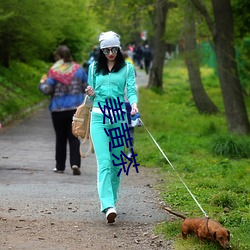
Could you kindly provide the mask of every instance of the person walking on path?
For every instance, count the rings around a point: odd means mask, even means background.
[[[153,56],[152,57],[152,52],[148,45],[146,43],[143,54],[144,60],[144,65],[146,74],[149,74],[149,71],[151,63]]]
[[[67,46],[59,46],[56,50],[54,55],[56,60],[55,64],[50,69],[47,76],[43,77],[39,85],[39,89],[43,94],[52,96],[51,97],[49,108],[56,137],[56,150],[55,155],[56,165],[54,169],[54,173],[64,173],[66,166],[67,145],[67,141],[69,141],[70,161],[70,165],[73,171],[73,175],[80,175],[81,173],[80,169],[81,163],[81,159],[79,150],[80,142],[72,133],[72,118],[77,108],[84,101],[84,91],[87,81],[87,74],[80,65],[73,61],[70,50]]]
[[[111,30],[100,34],[99,38],[100,46],[100,51],[98,59],[89,66],[88,81],[89,86],[86,88],[86,92],[93,101],[93,107],[91,117],[90,131],[93,142],[97,163],[97,185],[101,206],[101,212],[105,213],[108,223],[114,223],[117,215],[116,207],[115,207],[118,197],[118,191],[120,184],[120,175],[118,174],[120,169],[119,161],[115,156],[120,156],[125,144],[110,148],[111,135],[107,136],[106,132],[118,127],[121,129],[127,121],[124,94],[126,88],[128,99],[131,105],[131,115],[135,115],[138,111],[137,104],[137,97],[135,81],[135,71],[133,65],[125,62],[124,58],[121,52],[120,41],[120,36]],[[117,98],[120,103],[122,108],[114,112],[109,120],[107,114],[107,106],[108,102],[115,107]],[[119,116],[123,116],[124,119],[119,119]],[[113,120],[117,121],[115,124]],[[108,107],[109,112],[110,107]]]

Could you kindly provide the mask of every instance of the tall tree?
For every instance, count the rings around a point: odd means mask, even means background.
[[[190,85],[193,98],[197,108],[200,113],[207,113],[209,114],[218,112],[218,108],[216,106],[211,100],[207,94],[202,83],[200,72],[200,58],[199,54],[197,50],[196,37],[196,33],[195,18],[193,14],[191,15],[194,9],[191,3],[187,3],[185,7],[185,18],[184,37],[185,43],[184,50],[185,48],[186,61],[188,72]]]
[[[155,31],[153,44],[154,54],[152,65],[150,72],[149,80],[148,85],[149,88],[154,87],[161,89],[163,88],[163,70],[165,58],[166,48],[166,43],[164,38],[166,27],[166,23],[168,10],[172,7],[178,6],[174,3],[170,2],[167,0],[157,0],[156,3],[155,27]]]
[[[218,73],[221,86],[224,105],[228,129],[231,132],[239,134],[250,134],[250,126],[243,93],[238,74],[234,44],[233,17],[230,0],[212,0],[213,11],[214,15],[214,22],[203,3],[199,0],[191,0],[194,5],[200,12],[203,15],[212,34],[215,50],[218,68]]]

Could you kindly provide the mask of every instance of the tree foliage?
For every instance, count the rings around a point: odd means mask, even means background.
[[[92,5],[96,9],[94,10],[97,14],[98,22],[103,24],[103,31],[108,30],[112,30],[116,32],[121,35],[123,45],[129,44],[130,42],[141,43],[140,34],[143,30],[147,30],[149,38],[153,37],[153,25],[155,9],[155,0],[143,0],[139,1],[127,0],[112,0],[108,1],[104,0],[94,0]]]
[[[235,32],[235,36],[240,39],[248,36],[249,38],[250,34],[250,13],[246,10],[249,10],[250,6],[250,1],[248,0],[233,0],[232,3],[232,7],[234,16]]]
[[[32,0],[21,1],[13,0],[2,0],[0,3],[0,10],[1,14],[0,23],[0,56],[1,64],[8,67],[10,60],[17,59],[26,62],[36,59],[48,60],[54,49],[60,44],[67,44],[72,51],[73,55],[77,59],[82,59],[84,50],[90,49],[96,36],[94,27],[95,25],[94,13],[88,7],[88,1],[83,0],[75,1],[67,1],[59,0],[55,1],[41,0],[32,1]]]
[[[240,76],[241,83],[244,89],[245,93],[249,96],[250,96],[250,84],[249,80],[250,76],[250,24],[250,13],[247,11],[250,7],[250,1],[246,0],[233,0],[232,3],[233,12],[234,18],[234,26],[235,30],[236,44],[238,52],[238,65]]]

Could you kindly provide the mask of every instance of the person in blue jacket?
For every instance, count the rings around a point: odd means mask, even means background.
[[[118,197],[118,191],[120,184],[120,175],[118,174],[121,166],[118,166],[119,160],[115,156],[119,156],[124,149],[124,145],[119,145],[116,147],[110,147],[111,142],[110,133],[108,137],[107,132],[118,127],[122,128],[127,121],[125,102],[124,97],[126,87],[127,98],[131,105],[131,115],[138,113],[137,103],[138,102],[135,81],[135,71],[133,65],[125,62],[124,58],[121,52],[120,41],[120,36],[113,31],[103,32],[99,37],[100,47],[99,58],[90,65],[88,75],[88,82],[89,86],[86,88],[86,92],[93,101],[93,107],[91,117],[90,131],[96,157],[97,161],[97,185],[101,206],[101,211],[106,214],[107,222],[113,224],[117,215],[116,207],[115,207]],[[115,103],[119,100],[121,104],[121,109],[113,112],[110,117],[109,113],[111,106],[115,107]],[[124,120],[118,118],[124,114]]]
[[[69,149],[70,165],[73,171],[73,175],[80,175],[81,173],[80,169],[81,159],[79,150],[80,142],[72,133],[72,118],[78,106],[83,103],[85,90],[87,81],[87,75],[83,68],[80,65],[73,61],[70,50],[67,46],[62,45],[57,48],[54,55],[56,61],[53,66],[49,70],[48,75],[42,78],[39,87],[40,91],[45,94],[51,96],[49,107],[51,113],[52,121],[56,137],[56,150],[55,155],[56,165],[53,171],[57,173],[64,173],[66,166],[67,146],[67,142],[69,142]]]

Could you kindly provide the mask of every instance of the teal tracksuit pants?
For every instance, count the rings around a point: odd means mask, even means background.
[[[111,207],[115,207],[118,197],[118,193],[120,182],[121,174],[118,178],[119,169],[123,166],[114,166],[122,161],[115,158],[112,154],[116,156],[120,159],[121,151],[124,151],[124,146],[115,147],[115,148],[109,146],[110,142],[112,146],[111,138],[106,133],[104,129],[107,131],[114,128],[121,127],[121,123],[127,123],[127,118],[123,121],[118,119],[117,122],[112,124],[108,118],[105,118],[105,123],[103,123],[103,119],[104,115],[93,111],[91,114],[91,124],[90,129],[91,137],[93,142],[97,163],[97,187],[100,200],[101,204],[101,211],[105,213],[105,209]],[[113,164],[113,159],[114,161],[115,164]]]

